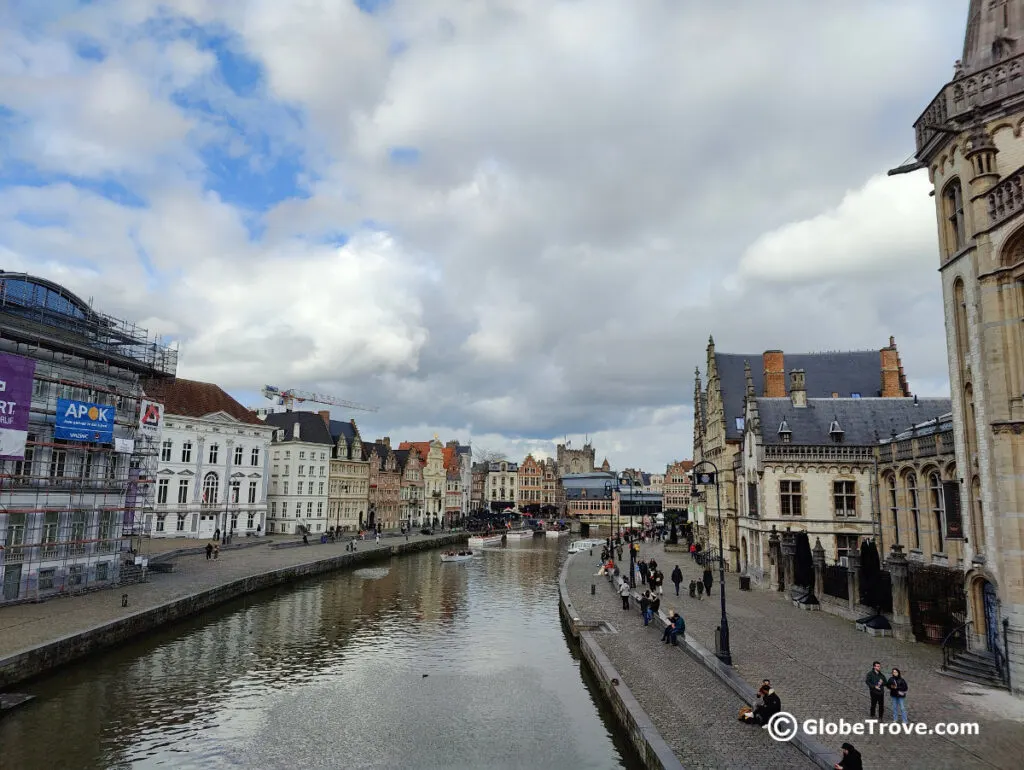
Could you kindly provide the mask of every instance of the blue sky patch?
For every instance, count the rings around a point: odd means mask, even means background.
[[[249,150],[237,155],[227,153],[224,145],[211,145],[199,152],[206,167],[206,188],[215,191],[226,203],[254,211],[265,211],[285,199],[308,196],[306,192],[300,185],[298,179],[303,167],[297,153],[271,154],[265,137],[245,137]]]
[[[390,4],[391,0],[352,0],[358,8],[364,12],[370,14],[375,14],[387,8]]]
[[[397,165],[413,165],[417,164],[420,158],[420,152],[418,148],[405,146],[390,147],[389,154],[390,160]]]

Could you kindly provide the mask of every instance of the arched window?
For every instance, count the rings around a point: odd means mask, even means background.
[[[972,525],[975,541],[975,549],[979,554],[984,553],[986,546],[986,540],[983,516],[983,505],[979,477],[974,476],[971,483]]]
[[[219,488],[219,479],[217,473],[210,472],[205,475],[203,482],[203,503],[206,505],[213,505],[217,503]]]
[[[910,515],[914,549],[920,549],[920,513],[919,498],[916,474],[912,472],[906,475],[905,480],[907,491],[908,506]]]
[[[968,462],[970,468],[977,456],[977,431],[975,403],[973,395],[973,388],[971,383],[967,383],[964,388],[964,417],[966,422],[965,429],[965,434],[967,446]]]
[[[966,243],[966,233],[963,198],[961,185],[959,179],[953,179],[945,187],[942,194],[945,245],[946,255],[952,255],[960,251]]]
[[[964,283],[961,278],[956,278],[953,287],[953,304],[955,327],[955,345],[959,370],[962,374],[967,371],[968,355],[968,335],[967,312]]]
[[[940,474],[936,471],[929,474],[929,488],[933,525],[935,529],[935,552],[940,553],[944,552],[944,491]]]
[[[890,511],[894,533],[894,542],[900,544],[899,511],[897,497],[897,488],[895,475],[888,475],[888,486]]]

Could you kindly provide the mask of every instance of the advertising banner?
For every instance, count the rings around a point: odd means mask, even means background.
[[[141,401],[140,413],[139,436],[152,441],[158,440],[161,434],[164,405],[146,400]]]
[[[113,444],[113,430],[115,419],[115,407],[111,406],[60,398],[57,402],[56,418],[54,436],[59,439],[107,444]]]
[[[36,364],[34,360],[8,354],[0,354],[0,460],[9,459],[23,459],[26,445],[33,381]]]

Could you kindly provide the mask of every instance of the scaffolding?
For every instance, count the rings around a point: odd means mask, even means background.
[[[26,276],[0,272],[0,352],[35,360],[27,439],[23,458],[0,461],[0,604],[84,592],[145,578],[145,571],[137,566],[132,539],[141,535],[142,513],[151,503],[159,454],[158,436],[143,435],[139,429],[143,395],[140,378],[172,375],[178,352],[147,340],[145,330],[97,312],[56,284]],[[113,444],[65,440],[54,436],[59,398],[109,406],[114,408]]]

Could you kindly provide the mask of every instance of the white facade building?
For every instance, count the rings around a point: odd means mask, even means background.
[[[515,506],[517,498],[518,463],[505,461],[490,462],[485,484],[485,493],[484,506],[494,510],[501,510]]]
[[[164,405],[163,425],[159,441],[159,461],[156,476],[156,493],[145,513],[144,530],[147,535],[159,538],[180,537],[203,539],[263,535],[267,525],[267,461],[273,430],[218,386],[179,378],[170,382],[156,382],[145,385],[147,396]]]
[[[334,443],[326,420],[320,414],[308,412],[284,412],[269,414],[264,421],[275,429],[271,447],[268,525],[267,532],[272,533],[317,535],[328,530],[329,466]]]

